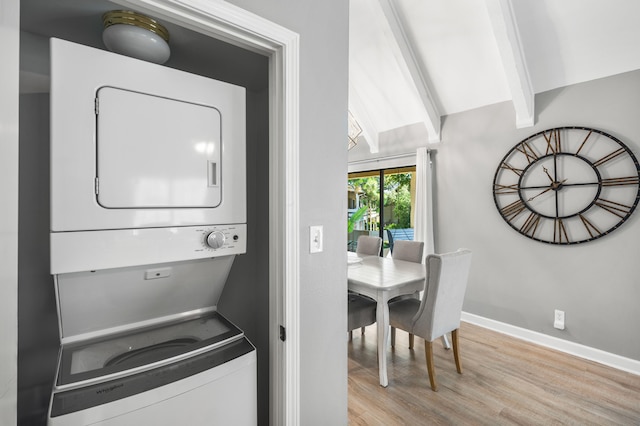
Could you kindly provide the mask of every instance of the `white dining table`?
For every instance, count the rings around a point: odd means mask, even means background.
[[[380,385],[384,387],[388,386],[387,367],[387,343],[389,339],[389,312],[388,301],[396,296],[415,293],[423,290],[425,277],[425,265],[416,263],[375,256],[365,257],[355,260],[353,256],[349,256],[348,269],[348,290],[371,297],[377,301],[376,319],[377,323],[377,347]]]

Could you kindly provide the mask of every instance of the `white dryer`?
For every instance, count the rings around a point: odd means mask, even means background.
[[[57,39],[51,39],[51,267],[54,274],[238,254],[246,252],[246,97],[244,88],[151,63]]]
[[[245,90],[236,86],[62,40],[51,39],[51,267],[56,289],[61,345],[57,375],[53,388],[48,419],[50,425],[137,425],[216,424],[255,425],[257,421],[256,350],[241,330],[217,312],[217,305],[236,255],[246,253]]]

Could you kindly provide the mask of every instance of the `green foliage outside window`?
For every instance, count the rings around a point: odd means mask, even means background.
[[[384,205],[389,206],[393,208],[393,222],[385,224],[385,228],[411,228],[411,196],[410,192],[411,182],[411,173],[398,173],[385,175]],[[363,206],[367,207],[370,218],[373,212],[379,213],[379,200],[380,196],[379,181],[378,177],[367,177],[351,179],[347,182],[354,188],[361,191],[360,196]],[[353,225],[350,220],[350,233]],[[353,219],[354,224],[358,220]]]
[[[362,207],[352,214],[348,219],[348,233],[349,233],[353,232],[355,224],[362,219],[362,218],[366,212],[367,212],[368,208],[367,206],[362,206]]]
[[[410,192],[411,178],[411,173],[400,173],[385,176],[385,187],[384,200],[385,206],[393,206],[395,222],[389,223],[386,227],[391,229],[395,228],[402,229],[411,227],[411,196]]]

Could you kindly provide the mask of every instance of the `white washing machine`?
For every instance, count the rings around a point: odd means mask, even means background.
[[[255,425],[257,421],[256,351],[241,330],[216,311],[216,306],[233,260],[233,255],[220,258],[57,275],[55,282],[58,301],[62,342],[56,379],[50,403],[49,425],[183,425]]]
[[[50,425],[137,425],[216,424],[255,425],[257,420],[256,351],[241,330],[217,312],[217,305],[236,255],[246,253],[245,93],[243,88],[100,50],[52,38],[51,43],[51,268],[56,289],[61,345],[58,369],[52,393],[48,420]]]

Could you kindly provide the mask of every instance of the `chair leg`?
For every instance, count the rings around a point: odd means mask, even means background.
[[[409,334],[409,349],[413,349],[414,347],[414,334],[410,333]]]
[[[440,338],[442,339],[442,343],[445,349],[450,349],[451,347],[446,334],[445,334]]]
[[[353,337],[353,332],[351,331],[349,331],[349,341],[352,341]]]
[[[392,348],[395,347],[396,330],[395,327],[391,327],[390,337],[391,341],[391,346]]]
[[[433,349],[432,342],[425,340],[425,353],[426,357],[427,369],[432,390],[437,392],[437,386],[434,367],[433,356]]]
[[[459,329],[456,329],[452,331],[452,344],[457,371],[458,373],[462,374],[462,368],[459,353],[459,342],[458,333]]]
[[[361,334],[365,334],[365,327],[361,327]]]

